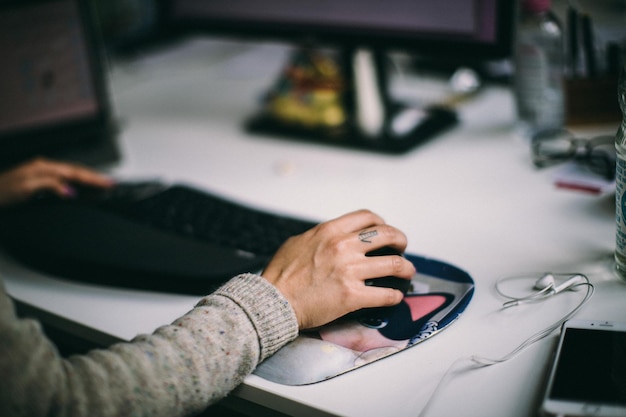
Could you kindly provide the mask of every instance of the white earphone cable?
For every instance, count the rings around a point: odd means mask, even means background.
[[[594,293],[594,287],[588,280],[587,277],[583,277],[588,281],[573,286],[572,288],[585,286],[587,289],[585,296],[577,306],[567,314],[557,321],[545,329],[534,334],[527,339],[515,349],[499,359],[491,359],[474,355],[470,358],[479,365],[488,366],[507,361],[515,356],[527,347],[544,338],[557,329],[562,326],[563,323],[572,317],[584,306]]]
[[[586,287],[587,291],[584,297],[576,307],[560,319],[545,329],[538,332],[529,337],[513,350],[500,358],[492,359],[476,355],[460,358],[454,361],[446,371],[438,383],[430,397],[417,417],[424,417],[443,387],[453,378],[455,372],[463,372],[493,365],[505,362],[511,359],[528,347],[547,336],[576,314],[588,301],[594,293],[594,286],[590,282],[586,275],[578,273],[564,275],[578,275],[584,279],[584,282],[571,286],[571,288],[582,287]],[[510,304],[513,302],[519,303],[520,300],[531,302],[538,301],[546,298],[551,295],[556,295],[559,293],[551,293],[554,289],[554,285],[545,288],[536,293],[541,295],[537,297],[533,296],[518,298],[507,295],[501,291],[498,284],[511,279],[518,279],[521,277],[513,277],[509,278],[505,278],[497,282],[495,287],[497,292],[502,296],[511,300],[503,304],[504,308],[510,307],[517,304]],[[469,362],[465,370],[457,366],[463,362]]]

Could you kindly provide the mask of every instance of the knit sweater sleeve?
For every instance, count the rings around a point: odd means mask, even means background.
[[[232,279],[214,293],[202,299],[189,313],[149,335],[140,335],[129,343],[120,343],[108,348],[64,359],[59,356],[55,348],[44,336],[38,323],[34,320],[17,318],[10,300],[0,281],[0,371],[3,381],[0,391],[0,416],[183,416],[197,412],[227,395],[264,359],[297,336],[297,321],[291,306],[274,287],[259,275],[245,274]]]

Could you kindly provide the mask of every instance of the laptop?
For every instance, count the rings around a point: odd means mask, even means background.
[[[98,33],[96,14],[91,2],[76,0],[0,0],[0,168],[7,167],[38,155],[95,165],[118,161],[119,155],[115,141],[115,128],[108,99],[102,55],[103,47]]]

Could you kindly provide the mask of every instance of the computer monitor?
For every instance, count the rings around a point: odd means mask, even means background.
[[[401,137],[390,135],[389,129],[399,108],[389,100],[385,60],[380,56],[393,50],[404,50],[418,56],[443,60],[460,64],[473,63],[508,57],[511,53],[517,2],[510,0],[448,0],[444,1],[422,0],[239,0],[217,1],[191,0],[166,0],[165,17],[170,28],[187,32],[230,35],[251,39],[273,39],[309,45],[333,46],[347,52],[350,70],[345,76],[353,85],[353,95],[346,100],[354,123],[360,108],[365,108],[370,113],[360,116],[365,119],[382,121],[365,135],[352,129],[347,135],[350,139],[343,142],[373,145],[382,149],[406,150],[425,135],[430,135],[440,128],[450,126],[457,118],[449,111],[438,112],[436,124],[429,118],[430,126],[417,135],[415,131]],[[372,86],[363,85],[363,73],[370,77]],[[364,96],[359,91],[367,91],[367,103],[360,103]],[[364,48],[374,53],[357,56]],[[372,67],[361,71],[355,65],[364,65]],[[313,137],[320,137],[320,132],[314,132]]]
[[[418,53],[468,60],[501,58],[508,56],[511,50],[516,2],[511,0],[448,0],[444,1],[422,0],[269,0],[261,1],[249,0],[207,1],[201,0],[169,0],[167,7],[168,20],[179,28],[191,29],[253,37],[272,37],[291,41],[298,40],[313,40],[320,43],[367,45],[392,49],[407,49]]]

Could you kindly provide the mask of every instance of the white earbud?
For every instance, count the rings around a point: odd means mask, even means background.
[[[574,274],[561,284],[556,285],[555,278],[552,273],[546,273],[536,281],[533,288],[538,291],[525,297],[507,297],[511,299],[503,304],[504,307],[509,307],[517,305],[521,303],[539,301],[566,290],[577,290],[579,285],[584,284],[588,284],[588,281],[584,275],[580,274]]]
[[[553,294],[556,294],[562,291],[570,289],[575,289],[575,287],[586,282],[585,278],[582,275],[578,274],[572,276],[562,283],[558,285],[555,284],[554,276],[552,274],[548,273],[543,276],[544,277],[539,278],[535,284],[534,288],[543,292],[548,291]]]
[[[586,283],[587,281],[582,275],[578,275],[578,274],[571,277],[567,280],[554,288],[554,293],[558,293],[565,290],[577,290],[579,285]]]
[[[534,289],[542,291],[547,291],[555,286],[554,276],[550,273],[547,273],[541,277],[535,282]]]

